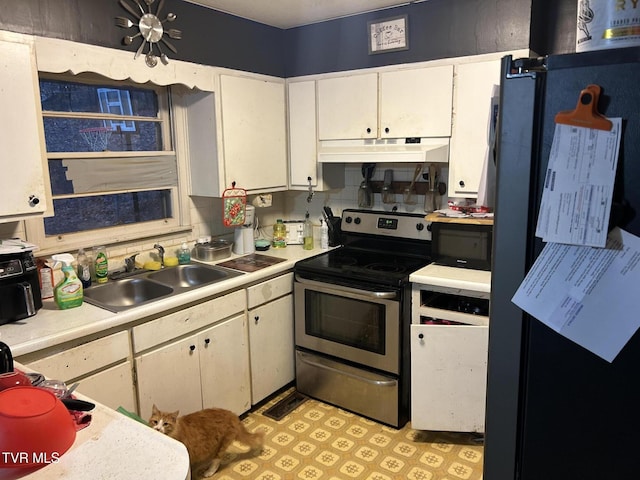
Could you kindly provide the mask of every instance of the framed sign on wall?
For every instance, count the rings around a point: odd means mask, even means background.
[[[406,50],[409,48],[408,35],[408,15],[400,15],[400,16],[374,21],[368,22],[369,42],[369,54],[373,54],[384,53],[393,51]]]

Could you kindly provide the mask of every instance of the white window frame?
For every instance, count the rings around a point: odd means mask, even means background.
[[[191,230],[189,210],[188,184],[185,182],[188,177],[186,162],[179,145],[183,145],[186,134],[184,127],[184,113],[178,105],[172,107],[171,96],[171,87],[160,87],[148,84],[140,85],[132,81],[113,81],[102,78],[92,80],[91,76],[53,75],[40,73],[43,77],[85,83],[98,83],[108,85],[153,88],[158,92],[159,114],[163,119],[169,115],[170,121],[162,122],[162,136],[165,150],[156,152],[109,152],[47,153],[47,159],[77,158],[134,157],[157,155],[175,155],[178,171],[178,185],[171,188],[171,218],[59,235],[49,236],[45,235],[44,219],[36,218],[24,221],[28,239],[39,246],[39,252],[44,254],[89,247],[96,244],[107,245],[131,241],[138,241]],[[173,138],[173,150],[168,150]]]

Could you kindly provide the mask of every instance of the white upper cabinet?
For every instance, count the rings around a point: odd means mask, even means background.
[[[451,65],[380,73],[380,138],[437,137],[447,137],[451,136],[453,69]]]
[[[324,79],[318,80],[318,124],[319,140],[374,139],[420,137],[448,137],[451,133],[451,121],[453,74],[453,65],[419,68]]]
[[[344,169],[337,165],[325,164],[319,164],[317,157],[317,131],[316,108],[316,81],[309,81],[293,82],[288,84],[288,111],[289,133],[289,188],[297,190],[306,190],[311,186],[315,190],[324,190],[344,187]]]
[[[320,140],[363,139],[377,137],[377,96],[378,74],[373,72],[368,74],[322,79],[318,81],[318,136]]]
[[[456,92],[454,100],[454,121],[450,147],[449,174],[449,197],[477,197],[485,160],[489,146],[489,133],[490,123],[493,119],[493,114],[491,110],[492,96],[494,85],[500,85],[500,67],[501,63],[499,59],[489,61],[461,64],[456,67]]]
[[[186,114],[191,181],[190,195],[218,197],[235,182],[237,187],[245,189],[252,193],[287,189],[287,149],[285,91],[284,81],[280,79],[266,79],[261,76],[250,77],[243,75],[219,74],[219,91],[213,92],[188,91],[175,99],[182,101]]]
[[[254,192],[262,191],[287,190],[287,149],[285,95],[284,80],[271,80],[223,74],[220,78],[221,94],[221,124],[223,136],[223,145],[226,187],[230,187],[234,181],[238,187]]]
[[[0,144],[2,148],[3,166],[8,169],[0,195],[0,222],[15,220],[42,215],[47,209],[50,198],[49,177],[46,165],[46,153],[42,120],[37,69],[31,44],[0,40],[0,102],[3,112],[0,122]]]

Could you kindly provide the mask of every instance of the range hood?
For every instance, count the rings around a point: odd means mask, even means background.
[[[449,155],[449,137],[431,138],[391,139],[338,140],[320,141],[318,149],[318,163],[415,163],[423,162],[436,163],[447,163]]]

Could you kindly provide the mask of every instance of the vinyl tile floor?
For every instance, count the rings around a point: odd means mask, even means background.
[[[249,431],[264,430],[266,434],[263,451],[258,455],[252,454],[237,443],[231,446],[213,480],[295,480],[395,480],[399,479],[420,480],[482,480],[483,450],[481,437],[473,433],[432,432],[412,430],[410,423],[400,429],[391,428],[319,401],[309,398],[284,417],[277,421],[262,414],[295,390],[291,387],[247,414],[242,420]]]

